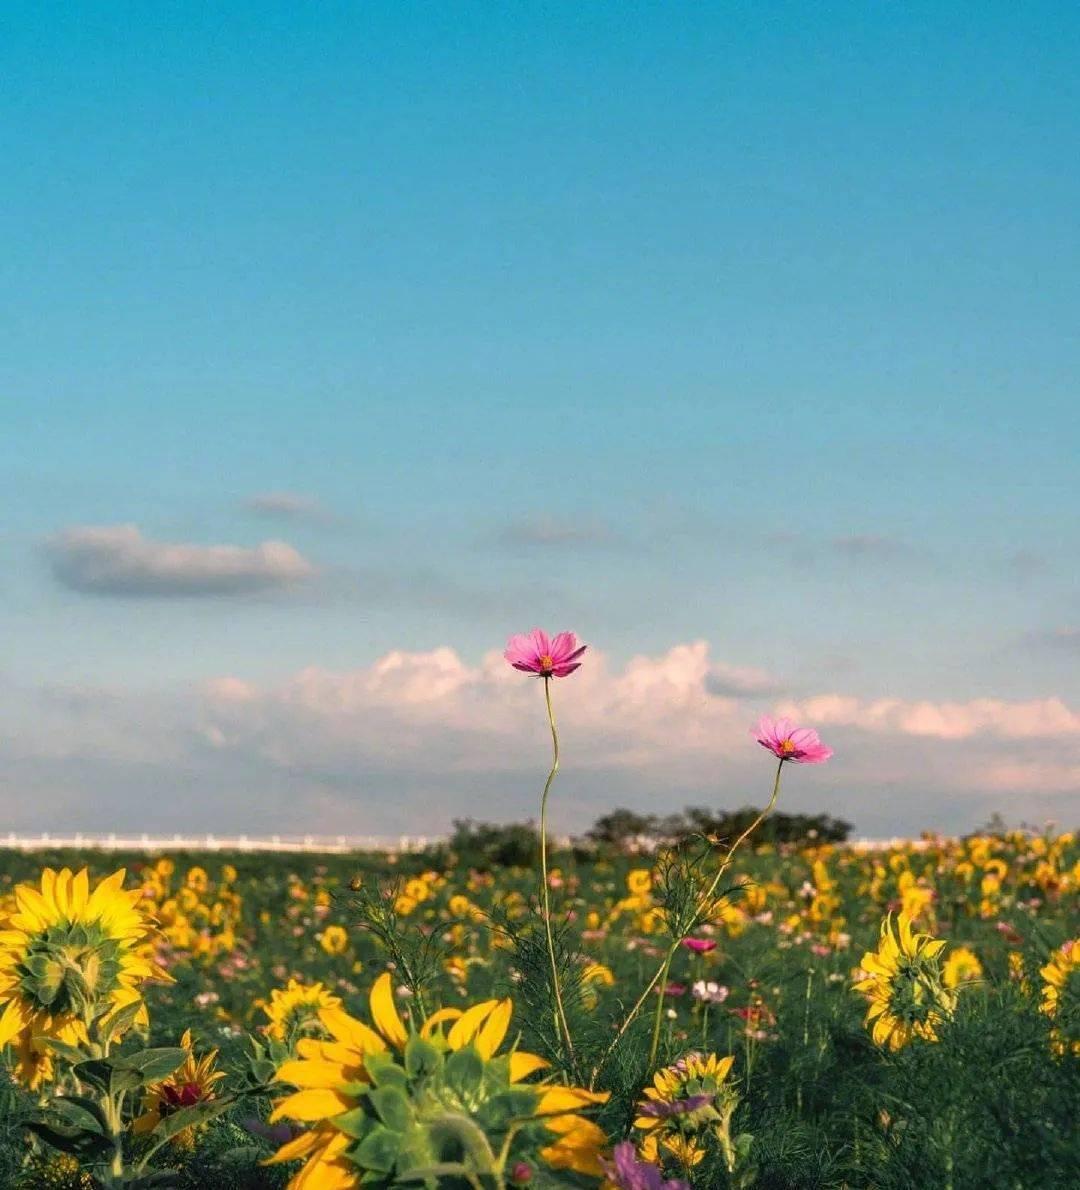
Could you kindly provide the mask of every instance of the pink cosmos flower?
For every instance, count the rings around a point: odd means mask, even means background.
[[[504,652],[504,657],[515,669],[546,678],[567,676],[581,666],[577,659],[586,651],[587,645],[578,645],[576,635],[571,632],[561,632],[552,639],[541,629],[537,628],[526,634],[518,634],[511,637]]]
[[[820,742],[817,731],[810,728],[796,728],[787,717],[775,720],[767,716],[762,716],[752,733],[759,744],[771,751],[782,761],[792,761],[797,763],[816,764],[826,762],[833,754],[833,750]]]
[[[681,941],[681,945],[685,948],[697,954],[705,954],[715,949],[717,945],[716,941],[712,939],[703,939],[691,937],[684,937]]]

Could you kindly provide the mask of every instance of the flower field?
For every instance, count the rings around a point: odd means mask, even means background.
[[[609,1146],[624,1138],[665,1167],[665,1175],[703,1186],[1069,1186],[1080,1156],[1074,1125],[1080,1092],[1077,1019],[1080,966],[1067,947],[1080,931],[1077,908],[1080,850],[1073,838],[1012,835],[862,854],[836,846],[748,850],[715,920],[678,948],[667,976],[655,1069],[645,1069],[653,1018],[644,1012],[595,1086],[612,1097],[566,1116],[593,1124]],[[118,1052],[179,1047],[195,1054],[131,1104],[131,1164],[153,1134],[137,1121],[225,1103],[223,1113],[175,1134],[147,1163],[147,1170],[177,1169],[183,1186],[281,1186],[300,1166],[260,1164],[306,1128],[306,1122],[270,1114],[286,1092],[270,1083],[276,1073],[305,1075],[294,1059],[304,1040],[331,1036],[346,1013],[391,1040],[406,1020],[509,998],[512,1011],[499,1047],[559,1062],[557,1036],[544,1016],[545,986],[535,970],[524,983],[520,943],[501,927],[536,922],[535,874],[522,868],[492,872],[424,868],[421,858],[190,856],[130,857],[124,882],[161,924],[153,945],[154,979],[134,964],[127,984],[145,1007]],[[577,1085],[589,1086],[589,1067],[664,952],[663,873],[638,857],[578,858],[558,853],[549,877],[556,914],[569,913],[575,936],[572,1030],[581,1037]],[[67,1157],[25,1126],[60,1094],[77,1094],[65,1053],[8,1042],[0,1185],[99,1185],[90,1153]],[[897,953],[877,958],[882,920],[889,913],[946,943],[929,961],[927,943],[913,960],[936,963],[943,1004],[918,1023],[918,981],[903,989]],[[568,1134],[543,1129],[524,1146],[517,1181],[534,1185],[600,1185],[599,1179],[567,1168],[576,1154],[556,1151]],[[395,960],[370,927],[350,883],[383,893],[406,947]],[[14,883],[41,887],[41,857],[11,855],[4,864],[2,912],[15,913]],[[881,1023],[906,995],[916,1023],[888,1032]],[[423,1010],[402,972],[401,959],[423,963]],[[91,886],[114,869],[102,856],[89,858]],[[54,871],[88,862],[85,856],[45,856]],[[310,1185],[350,1185],[324,1170]],[[662,1114],[680,1100],[701,1104],[689,1113]],[[6,951],[17,945],[9,926],[2,936]]]
[[[507,661],[540,679],[553,755],[540,800],[540,830],[517,828],[518,860],[443,846],[424,854],[351,856],[8,854],[0,881],[0,1185],[7,1187],[284,1187],[321,1190],[418,1185],[466,1190],[574,1186],[621,1190],[708,1188],[1065,1188],[1080,1185],[1080,846],[1072,834],[990,831],[959,840],[923,839],[888,850],[858,850],[806,829],[799,842],[768,835],[786,771],[833,755],[814,730],[763,717],[753,732],[773,787],[765,806],[714,830],[703,821],[647,847],[599,842],[554,851],[544,828],[561,756],[551,688],[578,668],[584,649],[569,632],[550,639],[539,631],[510,640]]]

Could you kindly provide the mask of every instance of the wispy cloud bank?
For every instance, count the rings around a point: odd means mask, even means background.
[[[1070,626],[1061,626],[1050,629],[1032,631],[1023,637],[1023,643],[1040,649],[1070,655],[1080,654],[1080,627]]]
[[[497,539],[500,544],[509,547],[609,546],[616,543],[617,537],[613,529],[603,522],[587,519],[562,519],[546,515],[537,515],[510,522],[498,532]]]
[[[1021,702],[987,698],[961,702],[908,701],[897,699],[866,700],[834,694],[827,694],[781,705],[782,713],[817,724],[851,726],[869,732],[932,737],[944,740],[963,740],[982,735],[1006,739],[1049,739],[1080,736],[1080,713],[1072,710],[1057,697]]]
[[[262,830],[439,833],[456,816],[508,821],[535,814],[538,781],[550,760],[541,683],[513,671],[495,649],[472,664],[449,646],[422,652],[393,650],[367,665],[337,671],[314,665],[274,683],[222,675],[195,691],[178,688],[154,698],[77,689],[41,691],[8,749],[0,750],[0,783],[43,791],[34,808],[16,810],[23,826],[42,813],[44,830],[61,796],[65,812],[90,821],[106,793],[121,825],[149,829],[178,820],[178,811],[148,802],[138,789],[186,786],[188,829],[247,829],[252,799],[258,800]],[[619,664],[591,649],[581,670],[554,689],[562,736],[564,766],[556,815],[557,829],[580,830],[614,804],[673,809],[685,804],[741,805],[767,794],[767,760],[748,734],[760,711],[772,708],[819,727],[837,756],[819,770],[791,770],[785,783],[784,806],[840,814],[868,834],[970,829],[996,809],[1012,821],[1053,817],[1070,824],[1080,815],[1080,713],[1056,696],[1022,702],[988,698],[960,702],[859,698],[826,692],[795,700],[775,700],[770,675],[716,660],[700,639]],[[126,808],[118,801],[120,788],[132,791]]]
[[[329,521],[331,517],[329,510],[315,497],[300,493],[283,491],[256,494],[244,502],[244,509],[262,518],[292,521],[304,521],[322,523]]]
[[[712,665],[705,681],[707,691],[711,694],[723,697],[765,698],[776,696],[784,692],[784,684],[766,671],[751,667],[737,667],[718,662]]]
[[[293,547],[281,541],[266,541],[254,547],[157,542],[144,537],[136,525],[72,527],[60,533],[48,543],[48,553],[54,578],[70,589],[88,594],[126,596],[220,596],[270,590],[292,585],[313,575],[316,568]]]

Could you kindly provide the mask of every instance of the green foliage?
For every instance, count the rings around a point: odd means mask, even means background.
[[[605,850],[632,851],[644,846],[651,849],[661,845],[683,845],[704,837],[720,844],[733,842],[753,823],[760,813],[759,809],[748,807],[734,811],[715,811],[699,807],[690,807],[681,813],[667,816],[645,815],[624,809],[617,809],[600,817],[585,835],[588,840]],[[780,844],[843,842],[850,836],[851,824],[824,814],[810,815],[775,812],[754,832],[758,841]]]
[[[1040,1010],[1041,970],[1053,950],[1080,933],[1074,870],[1080,849],[1066,845],[1050,874],[1037,876],[1046,852],[1020,849],[1000,832],[987,845],[1008,867],[1001,894],[987,903],[980,860],[969,878],[957,872],[953,844],[868,857],[843,848],[806,851],[787,845],[746,853],[720,883],[735,916],[701,931],[719,944],[709,956],[676,950],[662,1012],[658,1064],[674,1062],[691,1050],[735,1055],[731,1078],[739,1095],[730,1134],[754,1138],[737,1177],[752,1169],[754,1190],[1046,1190],[1080,1185],[1080,1059],[1052,1050],[1051,1021]],[[166,957],[175,983],[148,988],[151,1034],[139,1036],[129,1013],[112,1021],[128,1038],[104,1056],[51,1043],[58,1068],[85,1062],[83,1084],[53,1084],[49,1111],[10,1081],[0,1059],[0,1186],[20,1190],[92,1190],[105,1184],[113,1152],[103,1146],[102,1093],[125,1096],[121,1147],[128,1186],[172,1185],[184,1190],[280,1190],[298,1168],[260,1165],[292,1135],[289,1125],[265,1122],[280,1088],[267,1085],[290,1048],[259,1033],[267,1018],[256,1002],[291,978],[323,982],[350,1013],[367,1020],[366,992],[379,972],[391,967],[401,1013],[420,1021],[419,995],[430,1010],[508,994],[514,1002],[510,1042],[552,1060],[551,1079],[588,1074],[663,952],[667,933],[642,907],[622,906],[632,868],[652,872],[648,906],[667,909],[676,923],[687,900],[683,866],[701,852],[706,867],[715,857],[703,831],[669,856],[624,857],[613,845],[586,859],[561,851],[552,892],[557,960],[576,1052],[569,1056],[552,1019],[550,967],[538,912],[536,871],[528,868],[460,864],[425,876],[430,892],[409,912],[396,911],[393,900],[408,878],[433,867],[426,856],[191,856],[214,876],[224,860],[236,866],[244,911],[236,945],[222,954],[172,953]],[[874,1047],[863,1024],[865,1005],[849,986],[864,950],[875,946],[882,914],[901,900],[900,873],[931,889],[938,936],[974,949],[985,970],[980,984],[966,990],[937,1044],[913,1043],[893,1055]],[[451,1062],[433,1043],[417,1041],[374,1068],[376,1095],[350,1125],[372,1162],[433,1160],[457,1161],[465,1150],[450,1132],[415,1132],[415,1088],[436,1080],[461,1097],[485,1088],[468,1056]],[[228,1076],[210,1110],[167,1115],[161,1131],[141,1138],[129,1132],[150,1080],[171,1066],[184,1028],[191,1027],[199,1050],[218,1048]],[[592,1117],[613,1141],[641,1135],[632,1125],[645,1081],[653,998],[605,1065],[598,1085],[612,1096]],[[485,1126],[496,1135],[523,1112],[513,1089],[485,1091]],[[694,1190],[733,1190],[722,1161],[710,1160],[692,1171]],[[596,1180],[534,1167],[531,1188],[597,1187]],[[15,880],[39,873],[41,857],[11,855],[0,878],[0,898]],[[722,983],[730,995],[706,1010],[689,991],[697,979]],[[347,927],[346,953],[328,954],[318,943],[327,923]],[[824,874],[836,885],[819,921],[812,912]],[[611,970],[611,986],[583,978],[591,962]],[[192,1149],[173,1142],[188,1124],[199,1125]],[[75,1172],[57,1161],[65,1147],[75,1152]],[[745,1017],[760,1003],[767,1011],[752,1029]],[[453,897],[466,898],[475,913],[449,907]],[[1057,1026],[1068,1026],[1070,1008],[1064,1001]],[[78,1183],[79,1164],[95,1183]],[[394,1090],[405,1089],[410,1115]]]
[[[454,821],[452,834],[447,842],[429,850],[427,854],[433,865],[443,870],[461,867],[485,871],[510,867],[533,868],[539,863],[540,850],[538,829],[534,823],[491,824],[468,819]]]

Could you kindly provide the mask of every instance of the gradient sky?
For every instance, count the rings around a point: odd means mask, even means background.
[[[1074,558],[1079,525],[1080,12],[1059,4],[418,5],[265,3],[16,7],[0,17],[0,624],[0,819],[16,830],[438,831],[454,816],[518,819],[532,813],[545,730],[534,687],[505,684],[484,656],[533,623],[574,629],[593,646],[594,683],[561,684],[571,744],[557,824],[576,830],[613,803],[667,809],[754,800],[767,780],[744,725],[780,706],[815,722],[838,751],[829,767],[790,775],[791,805],[844,814],[865,834],[970,829],[996,809],[1012,822],[1080,819],[1080,611]]]

